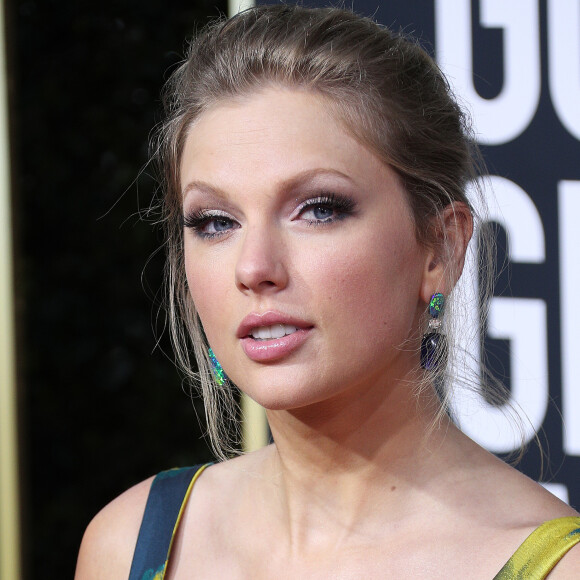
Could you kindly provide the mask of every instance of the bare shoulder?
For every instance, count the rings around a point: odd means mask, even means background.
[[[579,578],[580,568],[580,544],[578,544],[570,550],[554,568],[549,575],[549,580],[570,580]]]
[[[513,467],[501,460],[471,441],[467,445],[469,458],[464,461],[464,468],[469,475],[466,479],[469,483],[464,489],[471,505],[475,505],[486,521],[494,520],[499,527],[535,529],[539,525],[549,520],[562,517],[578,517],[580,514],[541,485]],[[460,495],[460,499],[466,499]]]
[[[557,518],[566,517],[579,517],[580,515],[577,511],[558,498],[540,484],[508,466],[507,467],[510,473],[510,477],[504,478],[507,495],[511,498],[515,508],[524,518],[529,518],[531,522],[537,521],[538,525],[546,521]]]
[[[268,470],[268,466],[274,453],[274,445],[271,444],[253,452],[240,455],[222,462],[218,462],[209,466],[204,472],[203,477],[199,480],[205,480],[204,485],[211,489],[217,488],[217,492],[223,491],[232,487],[236,487],[248,480],[252,482],[257,479],[261,479]]]
[[[244,497],[247,488],[255,489],[256,485],[263,479],[264,465],[271,453],[271,449],[267,447],[249,454],[236,457],[223,462],[213,464],[204,470],[203,474],[195,484],[195,491],[187,504],[194,509],[198,520],[203,513],[213,514],[213,518],[221,514],[229,520],[231,516],[231,509],[238,511],[240,506],[240,496]]]
[[[182,574],[189,578],[199,564],[199,557],[213,552],[221,553],[222,561],[225,556],[224,545],[232,543],[232,538],[242,537],[233,531],[236,525],[247,525],[247,521],[256,521],[261,510],[266,509],[267,503],[264,492],[265,466],[272,449],[265,448],[258,451],[209,466],[197,481],[185,508],[172,550],[173,570],[187,570]]]
[[[279,500],[271,466],[274,447],[270,445],[262,449],[214,464],[205,469],[195,484],[184,511],[173,545],[168,570],[168,578],[207,578],[256,577],[256,571],[243,575],[241,566],[262,557],[267,541],[263,534],[264,530],[271,529],[276,518],[276,505],[270,500],[274,494]],[[261,570],[258,577],[266,577]],[[257,545],[256,538],[261,538]]]
[[[105,580],[128,579],[132,558],[147,499],[153,478],[149,478],[126,491],[110,503],[97,514],[90,523],[84,534],[78,558],[75,580],[89,580],[98,579]]]
[[[577,511],[548,492],[538,485],[535,496],[538,502],[538,510],[541,515],[540,519],[544,521],[566,517],[576,517],[580,522],[580,515]],[[556,565],[549,575],[550,580],[569,580],[578,578],[580,574],[580,544],[577,544],[568,551]]]

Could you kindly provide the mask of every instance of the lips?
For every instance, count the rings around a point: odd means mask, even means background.
[[[268,362],[281,359],[289,355],[301,346],[307,339],[313,327],[310,323],[295,317],[276,311],[268,311],[262,314],[252,313],[244,318],[238,329],[237,334],[246,355],[252,360],[258,362]]]

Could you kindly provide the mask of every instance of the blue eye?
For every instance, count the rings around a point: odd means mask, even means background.
[[[238,224],[231,218],[225,215],[220,212],[203,210],[200,210],[184,217],[183,222],[184,227],[192,229],[200,238],[211,238],[226,234],[231,230],[237,228]]]
[[[309,225],[319,225],[328,224],[343,219],[353,213],[355,202],[347,197],[339,197],[332,194],[322,196],[306,201],[299,209],[299,214],[300,218],[306,220]]]
[[[206,229],[207,233],[216,233],[225,231],[231,228],[232,224],[231,220],[223,218],[214,218],[216,219],[211,219],[207,221],[206,225]]]
[[[312,213],[313,217],[317,220],[321,221],[325,221],[333,217],[334,209],[329,207],[320,205],[321,206],[313,206],[309,211],[304,213]]]

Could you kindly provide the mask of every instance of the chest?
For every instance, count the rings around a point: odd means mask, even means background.
[[[249,524],[245,526],[229,525],[225,531],[210,537],[195,533],[187,534],[182,540],[178,558],[174,558],[167,578],[171,580],[190,580],[196,578],[253,579],[330,579],[351,580],[363,578],[376,579],[424,578],[437,579],[461,578],[467,580],[489,580],[495,576],[523,538],[516,536],[502,540],[490,538],[483,542],[474,535],[468,534],[459,542],[454,533],[419,533],[414,537],[398,537],[382,542],[364,541],[317,549],[294,551],[267,529],[261,533],[259,527]]]

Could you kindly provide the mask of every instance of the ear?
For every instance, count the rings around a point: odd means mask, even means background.
[[[421,292],[421,297],[424,302],[428,303],[434,293],[440,292],[447,296],[451,291],[462,273],[467,247],[473,232],[473,217],[468,205],[462,202],[453,202],[444,208],[442,212],[432,218],[430,244],[426,257],[425,267]]]

